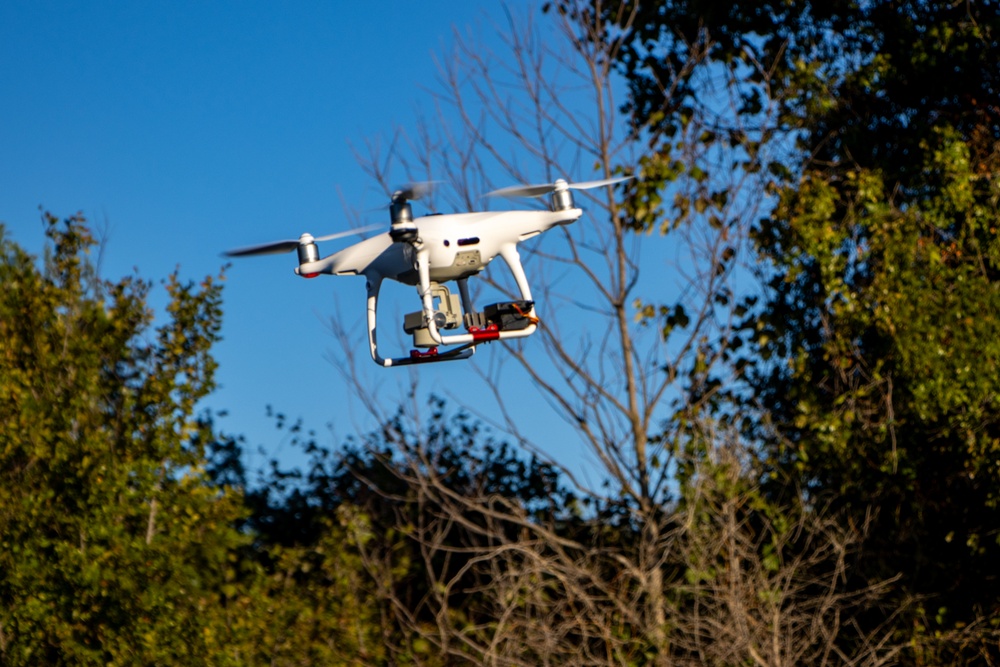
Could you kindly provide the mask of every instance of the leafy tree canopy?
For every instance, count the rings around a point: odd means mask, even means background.
[[[768,170],[773,207],[750,231],[756,252],[753,270],[764,279],[763,299],[744,325],[740,358],[750,392],[739,396],[748,414],[765,414],[752,425],[774,494],[799,491],[863,514],[873,506],[880,516],[867,546],[871,555],[854,570],[861,578],[903,573],[902,592],[923,596],[929,616],[913,625],[944,631],[998,615],[1000,588],[994,564],[1000,556],[1000,410],[1000,263],[1000,7],[994,2],[947,3],[912,0],[729,3],[710,0],[674,0],[661,3],[565,3],[563,11],[599,13],[611,22],[604,38],[626,37],[617,59],[631,89],[628,105],[636,126],[653,137],[671,138],[697,108],[710,108],[713,92],[695,74],[710,69],[736,91],[738,116],[746,125],[760,124],[758,138],[783,146],[772,163],[744,166]],[[727,136],[722,127],[706,143]]]
[[[155,328],[146,300],[151,284],[132,276],[113,283],[99,279],[88,256],[95,243],[80,215],[61,221],[45,214],[49,246],[41,263],[0,235],[0,600],[0,660],[5,664],[183,664],[210,651],[221,618],[211,610],[227,579],[232,579],[230,551],[245,541],[232,526],[241,511],[235,494],[209,484],[202,470],[204,427],[193,415],[199,400],[214,388],[210,346],[217,340],[220,323],[220,285],[215,278],[194,286],[172,275],[165,283],[170,297],[165,323]]]

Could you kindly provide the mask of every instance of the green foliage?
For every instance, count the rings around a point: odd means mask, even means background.
[[[132,276],[112,284],[98,279],[87,256],[94,242],[79,215],[61,222],[46,215],[49,248],[42,266],[7,239],[1,239],[0,282],[0,505],[0,619],[4,664],[185,664],[206,653],[207,638],[221,619],[203,612],[214,605],[219,583],[225,579],[230,550],[245,541],[231,526],[240,511],[238,499],[226,490],[210,486],[199,468],[203,452],[190,444],[199,427],[193,415],[196,403],[211,390],[214,365],[207,353],[218,334],[220,293],[217,280],[208,279],[197,289],[172,275],[168,282],[170,320],[155,331],[155,343],[146,339],[153,315],[144,304],[150,285]]]
[[[878,171],[853,169],[833,184],[820,173],[808,173],[801,185],[785,187],[773,220],[760,228],[759,246],[775,262],[774,295],[766,312],[756,322],[755,349],[789,363],[759,368],[752,380],[768,404],[784,438],[772,448],[773,465],[810,485],[813,492],[850,507],[882,506],[878,530],[867,546],[873,554],[867,573],[920,572],[920,577],[905,580],[912,592],[931,596],[951,612],[938,618],[946,628],[994,605],[998,591],[991,588],[991,572],[1000,553],[995,535],[1000,527],[998,447],[1000,432],[998,397],[1000,373],[1000,289],[997,259],[1000,179],[978,177],[969,161],[970,147],[952,128],[941,128],[926,139],[924,172],[936,185],[918,200],[901,207]]]
[[[785,157],[766,164],[773,209],[754,227],[755,271],[768,281],[761,299],[737,310],[745,328],[723,353],[748,382],[726,393],[732,404],[714,406],[722,417],[741,414],[746,434],[759,444],[762,474],[773,499],[794,497],[803,489],[811,502],[829,502],[861,521],[874,509],[877,519],[853,576],[871,581],[901,573],[896,600],[917,594],[937,613],[914,611],[911,661],[962,662],[981,648],[969,627],[988,628],[1000,615],[995,564],[1000,558],[1000,417],[1000,238],[1000,73],[1000,10],[995,3],[927,3],[920,0],[738,3],[697,0],[672,0],[661,3],[559,3],[580,18],[597,11],[612,25],[604,37],[626,36],[617,61],[628,82],[634,125],[651,137],[676,137],[690,122],[689,108],[711,109],[712,89],[698,86],[705,69],[727,80],[742,103],[736,115],[739,127],[753,127]],[[667,224],[671,215],[662,210],[643,222],[644,230]],[[775,126],[759,128],[765,107],[777,109]],[[640,319],[673,311],[642,303]],[[654,143],[645,162],[664,163]],[[760,168],[751,160],[739,167],[750,173]],[[981,655],[996,658],[995,646]]]
[[[348,512],[326,519],[321,533],[314,544],[288,547],[271,545],[257,553],[264,559],[244,569],[226,591],[226,633],[218,638],[212,657],[231,656],[234,664],[290,665],[362,665],[387,664],[387,653],[379,616],[385,610],[370,596],[373,586],[354,546],[354,537],[365,517]]]
[[[444,598],[451,631],[480,641],[480,633],[497,622],[489,592],[493,572],[488,562],[476,556],[494,540],[505,538],[503,529],[493,534],[483,518],[470,511],[460,518],[448,502],[448,498],[490,498],[521,511],[532,521],[567,526],[581,524],[575,497],[561,486],[556,469],[534,458],[522,458],[506,443],[498,442],[466,413],[449,410],[441,400],[431,397],[426,424],[418,431],[402,411],[376,430],[336,451],[316,445],[314,434],[292,424],[292,444],[303,449],[310,457],[304,477],[272,466],[272,479],[249,496],[255,510],[250,522],[262,538],[282,553],[335,553],[334,545],[346,546],[354,571],[363,569],[364,577],[354,575],[345,606],[357,609],[357,618],[368,618],[367,632],[379,629],[383,654],[403,664],[440,664],[438,601]],[[304,595],[328,594],[329,579],[306,585]],[[350,596],[366,590],[365,604],[351,602]],[[312,573],[299,576],[300,583],[315,578]],[[517,533],[517,527],[509,524],[505,530]]]
[[[358,582],[362,570],[347,527],[327,522],[317,543],[295,549],[253,542],[253,534],[238,528],[248,518],[234,441],[217,438],[210,419],[195,414],[200,400],[213,391],[215,363],[210,353],[221,323],[220,280],[209,278],[196,286],[173,275],[164,283],[170,299],[161,325],[145,303],[152,285],[133,276],[112,283],[98,278],[88,254],[95,243],[80,215],[61,221],[45,215],[49,245],[42,264],[0,235],[0,598],[0,663],[6,665],[371,664],[384,658],[375,611]]]

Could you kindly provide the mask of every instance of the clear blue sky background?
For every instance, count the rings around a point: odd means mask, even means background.
[[[36,254],[44,243],[38,207],[62,216],[81,210],[109,235],[101,266],[104,277],[116,278],[138,269],[142,277],[161,279],[178,267],[183,278],[196,279],[220,271],[223,249],[311,232],[321,235],[345,228],[344,204],[363,210],[384,205],[384,195],[358,167],[350,147],[411,124],[417,108],[429,108],[436,70],[436,60],[457,26],[491,40],[490,21],[505,22],[502,4],[459,0],[416,2],[57,2],[6,0],[0,4],[0,218],[15,241]],[[217,349],[220,388],[209,405],[230,412],[220,425],[287,461],[297,462],[265,414],[266,404],[319,430],[332,423],[333,433],[322,436],[328,445],[372,424],[326,357],[338,349],[323,320],[333,314],[356,326],[363,312],[362,278],[302,280],[292,275],[292,256],[244,259],[227,271],[224,340]],[[421,390],[476,398],[479,380],[463,362],[426,367],[420,371]],[[572,453],[575,445],[535,394],[515,385],[509,392]],[[385,396],[396,397],[413,376],[406,371],[378,369],[366,361],[369,381],[382,386]],[[386,222],[386,211],[364,214],[360,222]],[[367,356],[362,330],[357,328],[356,351]],[[484,392],[481,407],[486,415],[496,416]],[[160,287],[152,304],[161,308],[165,297]],[[503,353],[493,345],[481,354]]]

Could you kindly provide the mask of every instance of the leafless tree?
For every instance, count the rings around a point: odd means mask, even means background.
[[[766,159],[753,144],[770,121],[767,109],[751,128],[735,112],[741,85],[705,63],[707,34],[690,43],[688,63],[662,83],[668,108],[685,77],[715,92],[709,104],[694,110],[670,140],[628,125],[618,95],[623,87],[613,71],[620,35],[589,12],[552,13],[539,26],[530,15],[509,18],[501,53],[488,52],[475,36],[456,33],[454,51],[443,60],[434,111],[409,132],[400,131],[386,148],[374,143],[359,158],[372,177],[390,191],[394,180],[443,180],[456,186],[449,203],[464,210],[482,207],[481,192],[512,183],[634,175],[627,186],[586,193],[585,219],[529,250],[533,286],[543,319],[540,333],[474,367],[494,393],[501,418],[492,419],[522,445],[545,455],[546,447],[521,430],[508,396],[514,386],[534,386],[555,414],[573,427],[608,485],[603,494],[562,466],[579,491],[598,505],[622,509],[617,528],[595,519],[568,526],[554,517],[544,522],[511,500],[450,486],[425,448],[398,443],[408,463],[395,469],[414,495],[394,501],[420,504],[421,523],[404,522],[428,573],[427,595],[420,601],[423,624],[413,614],[413,601],[390,600],[438,655],[484,664],[800,664],[885,664],[894,654],[886,634],[856,637],[857,654],[838,653],[838,640],[856,609],[870,609],[881,589],[849,590],[844,576],[861,528],[846,529],[800,504],[778,523],[757,504],[738,438],[718,436],[705,408],[733,372],[725,362],[735,316],[733,308],[748,275],[737,268],[748,228],[765,199],[758,171],[736,166]],[[461,623],[455,623],[454,606],[459,596],[480,606]],[[350,353],[338,356],[345,375],[357,381],[360,370]],[[357,390],[374,414],[382,408],[362,381]],[[392,565],[372,554],[367,564],[381,577]],[[495,275],[490,286],[508,294],[512,285]],[[347,351],[345,330],[333,325]]]
[[[903,610],[881,608],[880,598],[892,581],[852,586],[850,566],[857,557],[867,526],[851,526],[818,509],[799,505],[776,507],[763,498],[747,467],[746,454],[734,436],[711,432],[712,448],[693,466],[683,502],[663,509],[656,567],[662,573],[663,619],[650,619],[646,602],[650,594],[650,566],[641,560],[649,551],[644,527],[556,514],[541,517],[519,502],[490,492],[474,474],[458,486],[431,451],[402,438],[393,444],[404,453],[392,468],[406,490],[402,495],[382,494],[376,504],[389,503],[425,578],[420,599],[405,598],[391,584],[401,556],[385,543],[364,538],[367,523],[354,521],[357,543],[367,568],[399,623],[426,644],[427,665],[439,662],[497,665],[571,664],[580,665],[630,664],[893,665],[902,647],[894,642],[895,620]],[[864,614],[884,619],[874,630],[858,621]],[[652,644],[657,632],[663,643]]]

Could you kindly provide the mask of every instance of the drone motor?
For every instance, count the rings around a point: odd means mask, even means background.
[[[307,263],[317,261],[320,257],[319,251],[314,239],[311,235],[303,234],[297,248],[297,253],[300,266]],[[302,274],[306,277],[315,277],[316,274]]]
[[[558,179],[555,184],[555,188],[551,196],[551,209],[554,211],[564,211],[572,209],[575,207],[574,199],[566,181],[562,179]]]
[[[393,197],[390,207],[391,226],[389,234],[394,242],[411,242],[417,239],[417,229],[413,219],[412,208],[409,202],[404,198]]]
[[[418,239],[418,233],[409,201],[421,198],[431,190],[434,182],[416,182],[405,186],[393,193],[389,207],[391,225],[390,236],[394,242],[412,243]]]

